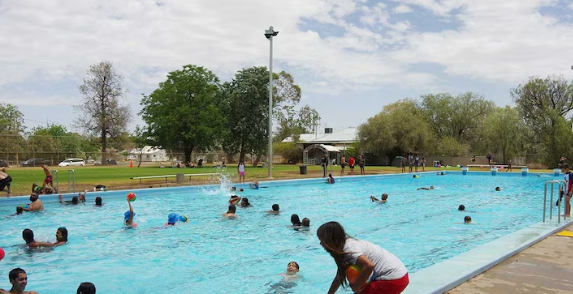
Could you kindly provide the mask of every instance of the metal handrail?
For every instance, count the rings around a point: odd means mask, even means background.
[[[72,175],[73,190],[73,194],[74,193],[76,192],[75,183],[75,170],[71,169],[69,170],[68,171],[68,194],[70,191],[70,171]]]
[[[554,190],[555,184],[557,184],[558,190],[560,193],[564,188],[564,181],[554,180],[551,181],[546,181],[544,187],[544,192],[543,215],[543,221],[544,223],[546,219],[547,201],[547,189],[548,185],[551,185],[551,190],[549,208],[550,206],[549,213],[549,218],[551,221],[552,217],[554,194]],[[559,198],[558,203],[558,208],[557,213],[558,224],[560,223],[561,205],[562,202]],[[565,217],[564,215],[564,219],[565,221]]]
[[[51,172],[53,176],[55,174],[56,185],[55,188],[56,191],[53,192],[58,193],[59,193],[59,177],[58,170],[52,170]]]

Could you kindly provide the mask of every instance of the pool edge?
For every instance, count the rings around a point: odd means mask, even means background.
[[[540,222],[510,234],[474,248],[469,251],[453,257],[444,261],[423,269],[410,275],[410,284],[402,294],[442,294],[460,285],[494,267],[502,262],[532,246],[570,225],[573,224],[573,219],[562,222],[558,225],[556,219],[544,222]],[[537,234],[537,236],[528,239],[515,245],[508,249],[511,244],[516,242],[531,234]]]

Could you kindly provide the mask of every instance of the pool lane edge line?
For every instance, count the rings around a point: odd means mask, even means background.
[[[573,218],[558,225],[555,218],[544,223],[540,222],[482,245],[476,247],[469,251],[423,269],[410,275],[410,284],[402,294],[440,294],[445,293],[492,268],[506,260],[565,228],[573,223]]]

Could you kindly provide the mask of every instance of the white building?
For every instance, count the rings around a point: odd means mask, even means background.
[[[170,161],[170,159],[167,155],[165,150],[150,146],[146,146],[141,149],[135,148],[130,150],[127,159],[130,160],[138,161],[141,154],[141,160],[144,162],[155,162]]]
[[[334,131],[332,128],[325,128],[325,133],[307,134],[301,134],[298,143],[302,145],[304,151],[303,156],[303,162],[306,164],[313,164],[320,161],[321,154],[325,153],[328,154],[330,160],[334,160],[338,163],[345,150],[358,140],[358,128],[352,127],[343,129]],[[293,138],[290,137],[283,140],[283,142],[293,142]],[[310,157],[309,156],[309,151],[313,151],[314,149],[323,150],[319,152],[311,152]]]

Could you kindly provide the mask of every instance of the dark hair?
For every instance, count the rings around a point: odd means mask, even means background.
[[[95,205],[102,205],[102,198],[98,196],[98,197],[95,198]]]
[[[34,234],[32,230],[30,229],[24,229],[22,233],[22,236],[26,243],[27,244],[35,242],[34,238]]]
[[[346,240],[349,236],[345,232],[343,227],[337,222],[332,221],[321,225],[317,231],[317,236],[322,246],[333,258],[338,268],[337,273],[338,278],[344,288],[348,287],[348,282],[346,278],[346,273],[348,266],[344,259],[345,252],[344,251],[344,247]]]
[[[19,206],[17,206],[16,209],[17,214],[19,214],[23,213],[23,207]]]
[[[460,211],[464,211],[465,210],[465,206],[463,205],[459,205],[458,210]]]
[[[234,205],[230,205],[228,208],[228,214],[229,212],[231,213],[235,213],[236,211],[236,206]]]
[[[14,268],[16,269],[12,269],[9,273],[9,280],[14,282],[19,275],[20,274],[26,274],[26,271],[20,268]]]
[[[61,227],[56,230],[59,231],[62,235],[62,239],[63,237],[64,242],[68,242],[68,231],[65,227]]]
[[[83,282],[85,283],[81,283],[77,290],[76,294],[96,294],[96,289],[94,284],[89,282]]]
[[[78,197],[77,196],[73,196],[71,202],[73,204],[78,204]]]
[[[31,192],[30,198],[29,198],[31,202],[34,202],[39,199],[39,195],[37,193],[33,192],[32,194]]]
[[[293,261],[292,261],[288,263],[288,265],[293,264],[295,265],[297,269],[301,269],[300,268],[297,262]]]
[[[245,189],[241,188],[240,187],[239,192],[243,192],[244,190]]]
[[[249,199],[245,197],[246,198],[242,198],[241,202],[241,206],[250,206]]]
[[[301,225],[304,227],[309,227],[310,225],[310,220],[307,218],[303,218]]]
[[[383,193],[381,199],[383,200],[387,200],[388,198],[388,194],[384,193],[384,195]]]
[[[464,222],[470,222],[472,220],[470,216],[465,216],[464,218]]]
[[[500,187],[496,187],[495,189],[496,191],[500,191],[502,189]]]
[[[561,165],[561,169],[570,169],[570,166],[566,163],[565,163]]]
[[[275,211],[279,211],[279,209],[280,209],[278,204],[273,204],[272,206],[272,210]]]
[[[291,217],[291,221],[292,225],[299,226],[301,225],[301,222],[299,216],[296,214],[292,214]]]
[[[329,177],[332,177],[332,174],[329,174]]]

